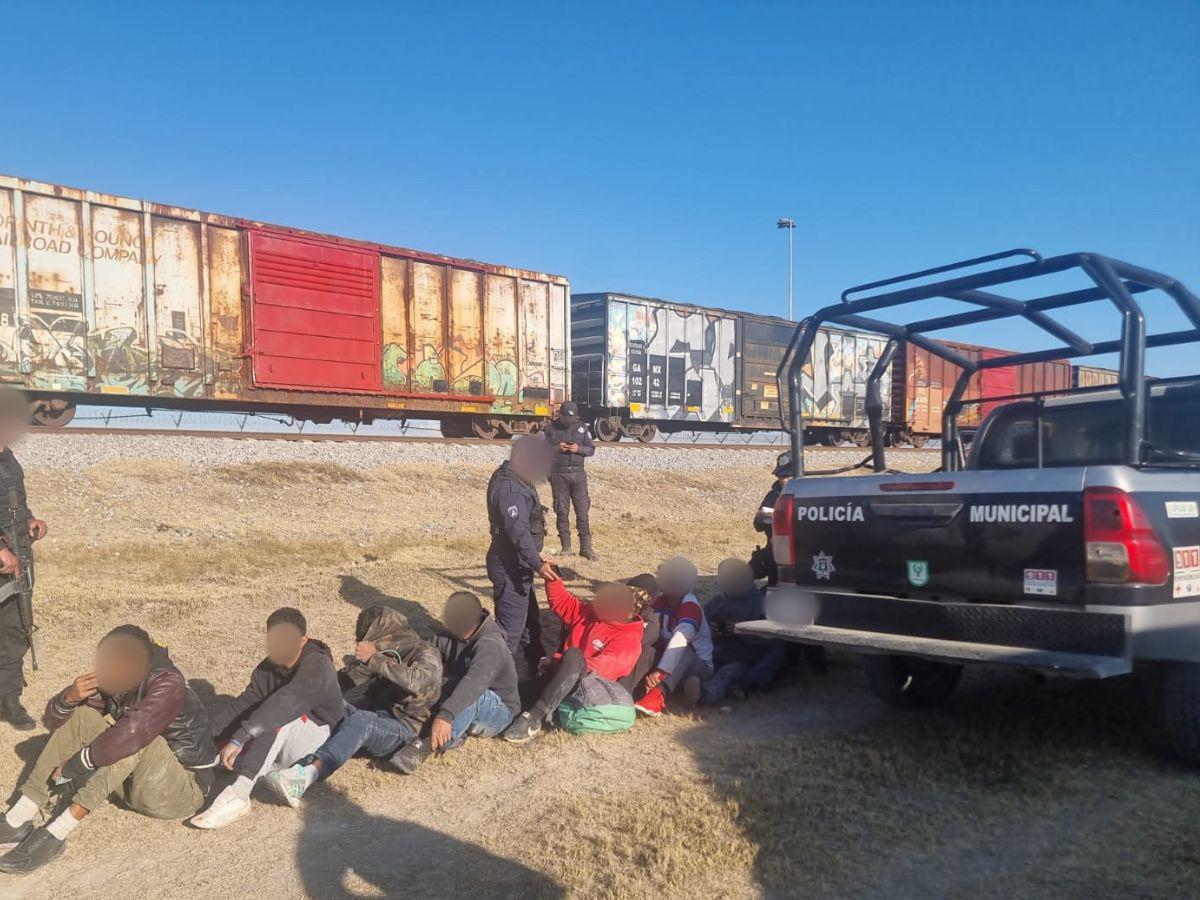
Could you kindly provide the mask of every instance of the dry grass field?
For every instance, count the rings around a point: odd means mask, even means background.
[[[731,709],[639,722],[630,735],[586,738],[549,734],[526,748],[477,739],[407,778],[354,761],[294,811],[263,798],[249,817],[217,833],[147,820],[113,805],[90,818],[72,837],[67,856],[40,874],[0,881],[0,898],[375,897],[706,897],[1179,897],[1200,895],[1200,777],[1162,755],[1150,726],[1149,682],[1078,685],[1037,684],[1024,675],[971,675],[949,710],[912,715],[888,711],[868,696],[852,657],[836,657],[829,675],[795,672],[782,689]],[[200,467],[137,457],[74,470],[29,468],[34,510],[52,524],[39,564],[40,662],[26,697],[35,709],[88,663],[96,638],[128,620],[148,627],[213,706],[238,690],[261,653],[262,622],[280,604],[300,606],[313,632],[339,650],[349,647],[356,612],[371,602],[390,602],[427,630],[449,592],[465,587],[485,594],[485,465],[435,469],[402,463],[367,469],[304,461]],[[592,476],[599,564],[570,559],[577,585],[651,569],[664,556],[686,552],[710,576],[719,560],[754,547],[749,517],[766,486],[763,469],[730,452],[722,469],[674,474],[597,463]],[[21,737],[0,724],[0,782],[7,793],[45,736]]]

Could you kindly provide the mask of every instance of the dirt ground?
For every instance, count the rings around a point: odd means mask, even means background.
[[[1151,727],[1151,685],[1143,681],[1090,685],[1037,684],[1022,675],[971,675],[949,710],[918,714],[891,712],[869,698],[852,657],[836,657],[829,675],[795,672],[781,690],[723,711],[640,722],[628,736],[580,738],[551,733],[526,748],[477,739],[406,778],[354,761],[294,811],[260,797],[250,817],[212,834],[146,819],[113,805],[96,813],[72,836],[66,857],[41,873],[0,881],[0,898],[281,896],[285,897],[502,896],[1182,897],[1200,895],[1200,778],[1162,753]],[[73,472],[30,470],[34,508],[54,529],[41,550],[39,573],[40,663],[26,696],[33,710],[87,666],[97,637],[126,620],[147,626],[214,707],[239,690],[261,651],[263,621],[280,604],[303,608],[314,635],[348,650],[357,611],[374,602],[391,603],[426,630],[453,589],[489,590],[481,563],[487,540],[482,498],[488,470],[387,466],[361,472],[326,463],[269,463],[204,470],[173,463],[133,458]],[[665,556],[685,552],[710,576],[725,555],[745,556],[755,543],[748,519],[766,485],[763,471],[744,467],[731,452],[724,470],[673,476],[597,466],[592,477],[599,564],[572,559],[575,586],[652,569]],[[0,786],[7,792],[44,741],[0,727]]]

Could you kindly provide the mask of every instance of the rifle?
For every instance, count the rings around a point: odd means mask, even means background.
[[[24,632],[29,646],[31,667],[33,671],[37,671],[38,667],[33,635],[36,630],[33,617],[32,596],[33,590],[31,545],[29,535],[18,535],[18,519],[20,506],[16,489],[9,486],[8,493],[8,501],[10,522],[4,533],[9,548],[18,558],[19,566],[17,575],[0,591],[0,600],[6,599],[16,593],[21,628]]]

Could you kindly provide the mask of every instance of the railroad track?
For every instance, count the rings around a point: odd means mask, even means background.
[[[132,428],[79,426],[69,427],[31,426],[28,433],[39,435],[83,436],[114,435],[134,437],[147,436],[187,437],[266,441],[356,443],[430,443],[467,446],[510,446],[511,440],[383,434],[328,434],[278,433],[226,430],[167,428]],[[615,443],[598,443],[598,447],[625,450],[635,449],[662,450],[676,449],[745,451],[750,450],[781,452],[786,444],[762,444],[699,442],[694,443],[657,441],[649,443],[623,441]],[[814,446],[813,450],[842,452],[865,455],[870,451],[854,446],[834,447]],[[917,451],[913,448],[890,448],[888,453],[937,452],[928,450]]]

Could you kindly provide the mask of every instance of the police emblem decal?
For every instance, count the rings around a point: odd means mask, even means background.
[[[832,556],[828,555],[822,551],[813,556],[813,564],[811,568],[818,580],[830,580],[832,575],[835,571]]]
[[[922,560],[907,560],[907,577],[910,584],[916,587],[922,587],[928,584],[930,576],[930,571],[929,562]]]
[[[510,505],[506,511],[510,518],[514,518],[515,519],[518,515],[518,507],[515,505]]]

